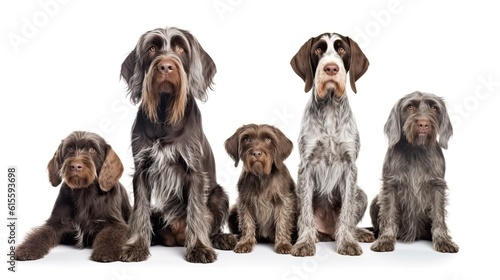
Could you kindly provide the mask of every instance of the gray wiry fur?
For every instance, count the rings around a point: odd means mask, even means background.
[[[373,234],[355,226],[360,222],[367,206],[367,196],[357,185],[357,168],[355,163],[360,147],[360,141],[356,123],[345,93],[346,73],[351,68],[352,83],[364,73],[368,66],[368,61],[355,42],[348,38],[338,34],[326,33],[307,41],[292,60],[292,69],[306,81],[306,92],[312,86],[312,94],[304,112],[299,139],[300,164],[297,185],[297,195],[299,200],[298,239],[292,250],[294,256],[307,256],[315,254],[315,243],[318,237],[322,240],[336,240],[339,254],[348,255],[360,255],[362,250],[357,241],[369,242],[374,240]],[[327,92],[318,92],[318,88],[323,86],[322,82],[326,84]],[[338,86],[329,87],[327,82],[334,81]],[[337,66],[337,71],[326,70],[330,66]]]
[[[414,92],[403,97],[396,103],[389,116],[384,129],[389,141],[389,146],[385,159],[383,169],[383,183],[381,191],[374,199],[371,205],[370,212],[375,231],[381,231],[378,239],[370,248],[375,251],[394,251],[396,238],[408,243],[418,239],[432,239],[434,249],[440,252],[458,253],[459,248],[451,239],[445,222],[446,210],[445,211],[447,185],[444,179],[445,173],[445,161],[441,148],[447,148],[448,141],[452,134],[452,128],[445,104],[442,99],[433,94]]]
[[[127,81],[132,101],[136,103],[141,102],[132,130],[132,151],[134,158],[135,170],[133,179],[134,197],[134,209],[131,215],[129,238],[124,247],[122,261],[143,261],[149,256],[149,247],[152,242],[168,246],[186,246],[186,260],[199,263],[208,263],[216,260],[215,248],[229,250],[235,246],[237,240],[232,234],[223,234],[223,228],[228,217],[228,198],[221,186],[216,183],[215,162],[211,148],[202,128],[201,114],[195,99],[206,100],[206,92],[211,85],[216,71],[216,65],[190,32],[173,27],[168,27],[151,30],[142,35],[134,50],[130,53],[122,64],[121,75]]]

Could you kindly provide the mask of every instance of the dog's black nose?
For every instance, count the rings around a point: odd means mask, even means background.
[[[171,62],[160,62],[157,66],[158,71],[164,74],[168,74],[175,70],[175,65]]]
[[[83,165],[81,163],[77,162],[70,164],[70,167],[72,171],[78,172],[82,170],[83,169]]]
[[[325,65],[324,70],[326,73],[327,74],[331,76],[336,75],[338,73],[339,69],[338,65],[334,63],[327,63],[329,64]]]
[[[257,150],[255,151],[253,151],[252,154],[254,157],[259,158],[262,154],[262,152]]]

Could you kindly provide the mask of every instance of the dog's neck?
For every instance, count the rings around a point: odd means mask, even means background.
[[[434,153],[435,151],[439,151],[439,153],[442,153],[442,150],[438,143],[435,139],[425,144],[419,144],[421,145],[413,144],[409,143],[404,134],[401,137],[399,142],[395,144],[392,148],[401,152],[409,156],[413,155],[418,156],[425,156],[429,153]]]
[[[336,97],[335,94],[331,92],[323,98],[319,99],[313,86],[311,97],[306,108],[310,113],[306,115],[313,117],[319,121],[324,122],[326,118],[332,117],[337,120],[348,118],[353,118],[347,95],[345,92],[341,97]]]
[[[147,116],[143,109],[139,108],[138,114],[134,128],[134,133],[146,133],[149,138],[157,140],[161,139],[162,143],[169,144],[177,141],[181,138],[192,133],[197,133],[201,125],[201,113],[194,98],[188,97],[183,118],[179,122],[178,124],[174,125],[169,124],[167,120],[168,111],[163,108],[167,108],[169,99],[168,95],[163,98],[159,107],[158,115],[161,122],[157,123],[152,122]]]

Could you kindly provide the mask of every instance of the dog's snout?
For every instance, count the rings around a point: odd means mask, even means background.
[[[70,164],[70,167],[72,171],[77,172],[81,171],[83,168],[83,164],[80,162],[74,162]]]
[[[419,118],[418,120],[417,118],[416,124],[418,128],[419,131],[425,133],[429,131],[430,127],[431,124],[429,119],[425,118]]]
[[[336,75],[339,71],[339,66],[335,63],[328,63],[324,68],[325,73],[331,76]]]
[[[430,121],[427,119],[418,119],[417,121],[417,125],[421,128],[428,128],[430,124]]]
[[[254,150],[253,152],[252,150],[252,155],[257,158],[259,158],[262,154],[262,152],[258,150]]]
[[[163,61],[159,63],[158,62],[157,69],[158,71],[164,74],[168,74],[175,70],[175,66],[173,62],[169,61]]]

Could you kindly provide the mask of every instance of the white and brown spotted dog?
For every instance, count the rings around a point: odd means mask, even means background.
[[[357,170],[356,161],[360,147],[360,139],[354,115],[349,105],[346,87],[347,78],[349,78],[352,90],[356,92],[355,82],[365,73],[369,65],[368,60],[356,42],[350,38],[336,33],[325,33],[309,39],[300,48],[291,61],[292,70],[305,81],[305,92],[311,91],[311,96],[305,108],[298,143],[300,159],[297,186],[299,202],[298,239],[291,253],[296,256],[309,256],[315,254],[315,244],[316,240],[336,240],[338,253],[344,255],[359,255],[363,252],[357,241],[369,242],[375,240],[372,233],[356,226],[361,220],[367,207],[367,195],[357,184]]]

